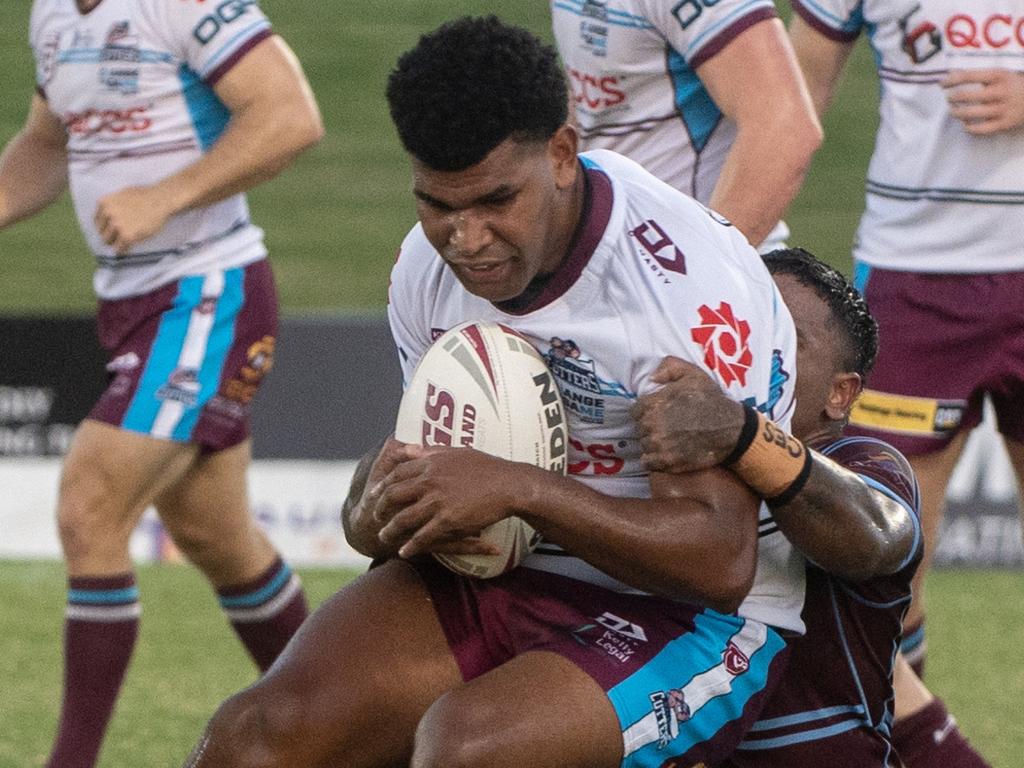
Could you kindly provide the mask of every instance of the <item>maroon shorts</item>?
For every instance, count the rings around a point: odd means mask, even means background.
[[[427,558],[414,564],[430,593],[441,624],[464,678],[468,681],[527,651],[548,651],[562,655],[588,674],[605,690],[619,718],[624,742],[624,768],[656,768],[674,760],[681,766],[716,762],[730,754],[757,718],[768,693],[777,683],[787,656],[785,642],[775,631],[760,623],[655,597],[614,592],[588,583],[522,567],[495,579],[481,580],[458,576]]]
[[[875,368],[868,376],[868,386],[852,412],[851,430],[884,439],[906,454],[915,455],[941,450],[958,431],[971,429],[980,422],[983,398],[987,394],[994,406],[999,431],[1011,439],[1024,442],[1024,272],[989,274],[927,274],[884,270],[858,265],[855,279],[880,327],[880,350]]]
[[[146,295],[100,303],[97,321],[99,340],[108,353],[109,384],[88,417],[159,439],[197,443],[207,450],[220,450],[237,444],[248,438],[250,403],[264,375],[271,369],[278,326],[278,306],[270,264],[264,259],[249,265],[187,277]]]

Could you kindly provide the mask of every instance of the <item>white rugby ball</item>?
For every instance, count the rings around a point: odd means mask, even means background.
[[[408,443],[471,448],[512,461],[528,463],[565,474],[568,442],[565,412],[555,380],[543,358],[524,336],[498,323],[470,322],[458,325],[439,336],[420,359],[401,401],[394,434],[397,440]],[[512,515],[482,530],[481,536],[499,548],[498,555],[453,555],[434,553],[437,560],[458,574],[489,579],[515,568],[538,544],[539,534],[523,520]]]

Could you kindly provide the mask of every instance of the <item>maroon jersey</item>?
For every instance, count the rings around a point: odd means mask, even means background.
[[[902,620],[911,597],[911,579],[922,556],[916,480],[906,459],[888,444],[866,437],[846,437],[819,448],[819,452],[859,475],[867,484],[908,508],[915,525],[915,543],[909,556],[896,573],[856,584],[830,575],[809,562],[807,569],[807,589],[803,616],[808,633],[792,642],[789,666],[756,723],[727,764],[731,768],[825,766],[832,768],[884,768],[894,763],[890,741],[893,696],[892,683],[893,666],[901,635]]]

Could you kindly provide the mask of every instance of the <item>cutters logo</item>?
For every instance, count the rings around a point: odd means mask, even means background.
[[[201,388],[198,378],[198,370],[191,368],[178,368],[171,374],[166,383],[157,389],[156,395],[157,399],[179,402],[188,407],[192,407],[197,403]]]
[[[749,668],[749,657],[736,645],[730,640],[723,654],[723,662],[726,669],[731,675],[735,676],[745,673]]]
[[[725,386],[729,386],[736,381],[743,387],[746,382],[746,375],[752,363],[752,353],[749,347],[750,326],[748,322],[736,318],[730,305],[725,302],[720,302],[718,309],[713,311],[708,305],[702,305],[699,309],[701,324],[691,329],[691,338],[703,348],[705,365],[718,374]]]
[[[663,749],[679,735],[679,724],[688,721],[692,716],[690,708],[686,702],[684,692],[680,689],[671,689],[667,691],[659,691],[649,694],[649,698],[655,718],[658,734],[657,744],[659,749]]]

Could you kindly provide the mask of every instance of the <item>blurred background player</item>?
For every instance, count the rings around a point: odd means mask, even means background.
[[[177,545],[211,582],[230,621],[260,670],[268,667],[307,613],[301,585],[250,516],[246,486],[249,400],[272,363],[277,324],[276,293],[260,230],[250,220],[243,191],[273,176],[322,135],[319,111],[296,58],[253,2],[214,4],[110,0],[37,0],[32,7],[30,39],[36,62],[37,86],[23,130],[10,140],[0,158],[0,227],[45,209],[69,186],[83,236],[97,263],[93,284],[99,299],[98,334],[109,355],[110,384],[76,433],[62,469],[57,516],[69,581],[64,638],[64,693],[59,727],[48,765],[63,768],[93,765],[136,640],[140,609],[128,539],[144,510],[153,503]]]
[[[947,483],[970,430],[980,422],[984,396],[989,398],[1018,478],[1024,466],[1024,250],[1024,48],[1012,25],[1024,15],[1024,0],[1001,3],[983,0],[961,7],[939,0],[912,2],[841,0],[795,0],[791,37],[816,107],[821,114],[830,103],[856,36],[868,29],[882,84],[881,120],[867,177],[867,201],[854,246],[855,280],[880,325],[880,355],[871,383],[852,415],[857,432],[881,437],[906,453],[920,482],[925,552],[907,619],[903,653],[921,674],[924,666],[924,578],[934,552]],[[985,765],[965,744],[944,707],[901,664],[897,676],[896,747],[909,765]]]
[[[631,157],[659,178],[724,215],[763,251],[780,246],[789,232],[780,220],[799,190],[812,156],[821,142],[821,131],[782,24],[771,0],[684,0],[551,0],[554,34],[571,84],[582,149],[609,148]]]
[[[756,723],[726,765],[747,768],[785,768],[826,765],[830,768],[882,768],[895,765],[891,744],[893,656],[900,640],[902,617],[910,601],[911,579],[922,554],[916,486],[909,464],[894,448],[872,437],[842,437],[849,412],[874,361],[878,345],[877,326],[860,295],[839,273],[798,248],[771,252],[765,259],[795,320],[799,343],[793,434],[809,449],[813,464],[805,486],[787,502],[769,501],[775,524],[809,557],[804,617],[808,634],[791,641],[791,656],[785,672]],[[640,422],[647,431],[644,461],[662,471],[691,471],[728,460],[746,422],[743,408],[723,396],[719,388],[698,368],[670,357],[657,377],[668,382],[662,390],[639,400]],[[758,465],[731,463],[738,475],[757,483]]]
[[[389,287],[389,318],[406,380],[438,332],[469,319],[499,321],[527,337],[550,361],[567,405],[570,477],[467,449],[433,450],[391,442],[362,461],[342,513],[349,543],[381,563],[318,607],[271,670],[257,684],[222,704],[192,756],[190,766],[348,766],[613,768],[713,762],[731,752],[777,678],[784,654],[782,633],[802,631],[803,561],[781,534],[757,539],[760,504],[737,477],[719,468],[672,476],[645,471],[631,407],[669,351],[701,364],[733,398],[749,399],[788,424],[793,396],[782,373],[795,365],[795,333],[787,311],[758,255],[737,229],[615,152],[577,153],[577,132],[567,120],[567,88],[556,52],[526,31],[489,18],[459,18],[422,37],[391,74],[387,91],[391,114],[410,159],[419,221],[405,239]],[[487,581],[458,576],[423,554],[454,546],[513,513],[544,534],[545,545],[508,574]],[[784,456],[775,479],[784,489],[798,477],[804,464]]]

